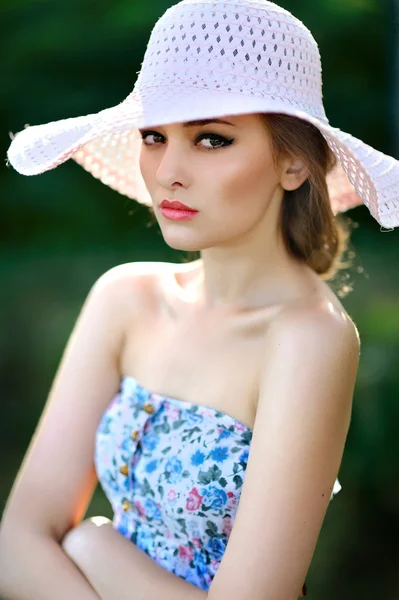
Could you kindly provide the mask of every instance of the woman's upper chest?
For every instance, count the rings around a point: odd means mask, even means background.
[[[141,295],[139,307],[135,306],[126,319],[125,339],[120,358],[120,371],[125,376],[132,376],[142,385],[153,392],[197,405],[209,407],[231,416],[252,429],[254,424],[259,395],[259,382],[265,354],[264,350],[267,330],[272,320],[285,307],[284,302],[256,310],[238,312],[224,309],[201,310],[188,302],[184,304],[178,296],[175,277],[178,266],[160,262],[145,293]],[[319,298],[327,302],[334,301],[332,292],[323,284]]]
[[[252,429],[254,424],[257,404],[259,375],[262,362],[262,351],[267,325],[276,310],[254,312],[249,315],[232,314],[225,310],[197,311],[190,307],[183,311],[180,303],[175,303],[165,289],[159,296],[159,279],[154,281],[154,291],[141,306],[135,317],[127,320],[125,340],[120,359],[120,368],[123,375],[133,377],[151,391],[188,402],[213,408],[231,416]]]

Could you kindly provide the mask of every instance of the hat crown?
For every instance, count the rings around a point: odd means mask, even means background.
[[[239,0],[235,2],[220,2],[208,0],[183,0],[168,9],[156,23],[151,33],[136,84],[136,91],[149,87],[171,85],[233,93],[260,98],[270,98],[288,106],[298,108],[328,123],[322,100],[322,69],[318,45],[309,29],[296,17],[288,11],[269,1]]]

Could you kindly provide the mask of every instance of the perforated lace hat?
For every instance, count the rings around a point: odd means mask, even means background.
[[[318,45],[308,28],[288,11],[267,0],[237,0],[229,2],[205,0],[184,0],[168,8],[156,23],[151,33],[140,71],[132,92],[119,104],[96,113],[27,127],[15,135],[7,153],[9,162],[22,175],[36,175],[52,169],[71,158],[104,183],[119,192],[144,204],[151,205],[152,201],[141,174],[139,163],[142,140],[139,128],[152,127],[173,123],[231,115],[267,112],[284,113],[308,121],[319,129],[339,161],[327,177],[332,209],[335,215],[363,203],[381,226],[391,228],[399,226],[399,161],[375,149],[349,134],[330,125],[325,113],[322,97],[322,70]]]

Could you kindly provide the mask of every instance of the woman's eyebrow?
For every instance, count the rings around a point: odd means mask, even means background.
[[[234,124],[228,121],[220,119],[207,119],[203,120],[198,120],[190,121],[183,123],[183,127],[200,126],[205,125],[211,123],[218,123],[230,125],[235,126]]]
[[[213,119],[206,119],[196,120],[185,122],[182,124],[183,128],[187,128],[195,126],[202,126],[211,123],[217,123],[226,124],[228,125],[235,126],[235,124],[225,120],[215,118]],[[138,130],[140,131],[141,134],[144,129],[142,128]]]

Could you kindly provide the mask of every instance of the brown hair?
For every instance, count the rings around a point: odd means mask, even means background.
[[[283,156],[302,157],[309,171],[309,176],[303,184],[295,190],[286,190],[283,197],[281,218],[284,242],[290,254],[306,263],[325,280],[332,280],[341,269],[348,267],[350,263],[342,261],[342,257],[349,244],[351,220],[334,214],[331,207],[326,176],[337,163],[337,159],[318,128],[306,121],[293,116],[279,113],[260,113],[271,135],[274,162]],[[338,293],[342,297],[352,289],[346,285]]]

